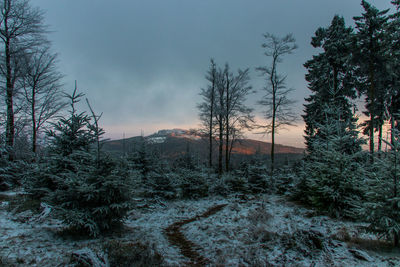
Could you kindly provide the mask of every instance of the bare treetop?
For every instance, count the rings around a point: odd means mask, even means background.
[[[265,34],[264,33],[265,43],[261,44],[264,49],[264,54],[268,57],[272,57],[270,65],[256,68],[267,81],[267,85],[263,88],[265,93],[261,100],[257,102],[264,107],[265,107],[264,116],[268,121],[265,125],[259,126],[267,133],[271,133],[271,173],[273,172],[274,166],[274,156],[275,134],[279,128],[281,128],[287,125],[293,125],[296,118],[295,114],[292,111],[292,105],[296,102],[288,98],[289,93],[294,90],[290,88],[287,88],[285,83],[286,77],[285,75],[278,74],[277,69],[278,63],[282,61],[282,57],[287,54],[291,54],[297,47],[294,37],[290,33],[282,38],[277,37],[269,33]]]

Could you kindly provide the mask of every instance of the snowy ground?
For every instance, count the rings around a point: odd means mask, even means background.
[[[93,251],[100,251],[105,240],[112,238],[151,244],[154,249],[163,256],[167,266],[183,266],[190,261],[182,255],[178,247],[172,246],[165,234],[165,229],[175,222],[194,217],[205,212],[211,207],[222,204],[227,204],[223,209],[212,215],[183,225],[180,229],[186,238],[195,244],[195,250],[210,260],[210,266],[400,266],[400,254],[399,250],[381,248],[381,242],[376,241],[376,237],[363,232],[364,224],[339,221],[323,216],[316,216],[313,211],[287,201],[284,197],[272,195],[244,196],[237,195],[226,198],[213,197],[197,200],[184,200],[164,202],[141,202],[141,208],[131,211],[125,223],[124,232],[112,237],[90,240],[75,240],[60,237],[57,232],[63,225],[45,214],[33,214],[29,211],[15,213],[10,208],[7,200],[0,200],[0,265],[19,266],[68,266],[73,252],[89,246]]]

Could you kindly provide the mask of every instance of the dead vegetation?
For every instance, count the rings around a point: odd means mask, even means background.
[[[400,250],[394,247],[392,242],[384,239],[374,239],[362,237],[361,233],[368,231],[363,226],[355,231],[351,231],[345,227],[342,227],[333,235],[330,237],[339,241],[346,242],[349,247],[353,248],[366,250],[375,252],[379,251],[380,252],[389,252],[387,253],[396,252],[400,252]]]
[[[137,242],[132,242],[116,240],[111,240],[105,244],[105,250],[107,253],[110,266],[128,267],[132,266],[143,267],[156,267],[164,265],[164,261],[162,255],[158,253],[154,247],[149,244],[145,244]]]

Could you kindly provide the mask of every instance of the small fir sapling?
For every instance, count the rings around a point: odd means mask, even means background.
[[[243,162],[235,174],[239,176],[243,176],[247,181],[249,190],[254,193],[258,193],[265,192],[269,189],[272,189],[273,185],[272,184],[272,180],[271,176],[267,175],[268,171],[268,167],[264,164],[266,163],[261,159],[253,159],[249,162]]]
[[[119,223],[129,209],[130,185],[127,165],[124,161],[114,159],[100,151],[100,139],[104,131],[98,127],[98,117],[92,113],[95,118],[90,118],[85,112],[78,113],[75,106],[84,94],[78,94],[76,89],[69,97],[71,107],[68,117],[61,118],[55,125],[55,129],[49,133],[52,140],[52,146],[51,155],[47,162],[42,163],[36,176],[42,182],[41,187],[46,189],[45,199],[51,202],[57,213],[70,230],[95,236]],[[45,185],[41,179],[42,174],[46,178]]]
[[[174,172],[177,182],[178,180],[178,185],[180,192],[180,196],[183,198],[195,198],[204,197],[208,195],[209,189],[208,180],[207,182],[208,173],[204,170],[180,169],[179,169]]]
[[[154,166],[154,158],[147,146],[145,138],[142,135],[138,144],[138,149],[128,154],[127,159],[130,165],[131,169],[137,171],[141,174],[142,180],[141,182],[146,183],[148,174]]]

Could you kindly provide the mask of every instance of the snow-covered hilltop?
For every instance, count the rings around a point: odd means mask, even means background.
[[[146,141],[151,144],[155,144],[164,143],[168,137],[171,138],[171,137],[176,138],[181,138],[193,140],[201,140],[202,137],[195,132],[195,131],[180,129],[163,129],[165,130],[160,130],[156,133],[153,134],[146,137],[145,138]]]

